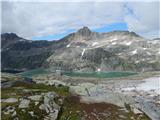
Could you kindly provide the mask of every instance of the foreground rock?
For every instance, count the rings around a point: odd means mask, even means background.
[[[60,106],[55,103],[54,98],[57,97],[57,94],[53,92],[49,92],[49,93],[44,94],[44,103],[43,104],[39,106],[39,108],[46,111],[47,114],[48,112],[48,116],[45,117],[45,120],[56,120],[58,116],[60,110]]]
[[[123,107],[127,104],[133,108],[132,110],[135,114],[139,114],[142,111],[148,115],[152,120],[159,120],[160,118],[160,108],[158,104],[157,106],[157,102],[159,101],[160,94],[158,91],[160,90],[160,86],[154,83],[159,83],[160,77],[156,76],[158,77],[153,77],[148,79],[140,80],[142,81],[136,80],[130,80],[110,81],[106,82],[103,84],[81,83],[75,86],[70,86],[70,92],[77,94],[81,96],[81,102],[90,103],[100,103],[104,102],[114,104]]]
[[[18,99],[16,98],[9,98],[2,101],[8,103],[13,103],[18,102]]]
[[[42,96],[40,95],[36,95],[32,96],[29,96],[28,98],[34,101],[39,101],[40,100]]]
[[[24,99],[22,99],[19,105],[19,108],[28,108],[29,106],[30,100]]]

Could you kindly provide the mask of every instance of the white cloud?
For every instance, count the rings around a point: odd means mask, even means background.
[[[78,29],[83,26],[87,26],[91,28],[97,28],[112,23],[121,22],[125,22],[128,24],[129,30],[134,31],[144,36],[147,32],[147,38],[149,33],[152,33],[152,37],[157,37],[153,33],[157,34],[158,26],[158,11],[159,7],[156,2],[151,3],[146,2],[144,5],[144,2],[130,2],[126,4],[126,2],[102,2],[104,0],[99,0],[100,2],[64,2],[61,0],[61,2],[2,2],[2,32],[12,32],[16,33],[21,36],[27,38],[31,38],[35,36],[46,36],[46,35],[62,33],[70,29]],[[126,10],[125,5],[129,6],[134,12],[134,16],[130,14],[126,14]],[[85,1],[83,0],[77,0],[80,1]],[[88,0],[93,1],[95,0]]]
[[[129,14],[124,16],[124,18],[126,22],[127,24],[128,22],[128,26],[130,31],[134,31],[144,36],[150,37],[154,37],[158,36],[158,33],[160,29],[159,30],[159,26],[160,28],[159,23],[160,18],[159,20],[160,13],[159,15],[160,8],[158,0],[157,2],[143,2],[143,4],[141,4],[138,2],[132,2],[128,3],[128,7],[129,5],[133,12],[133,14]],[[151,36],[149,35],[150,33],[151,35]]]

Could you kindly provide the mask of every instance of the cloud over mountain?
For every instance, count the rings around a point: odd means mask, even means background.
[[[5,1],[7,2],[2,2],[2,32],[14,32],[25,38],[31,38],[37,36],[43,36],[52,34],[56,34],[65,32],[69,30],[81,28],[83,26],[87,26],[93,29],[102,27],[109,24],[120,22],[125,22],[128,26],[129,31],[133,31],[138,33],[146,37],[158,37],[158,30],[159,26],[158,21],[158,12],[159,6],[158,1],[146,2],[125,2],[121,1],[107,2],[93,2],[95,1],[87,2],[30,2],[9,2]]]

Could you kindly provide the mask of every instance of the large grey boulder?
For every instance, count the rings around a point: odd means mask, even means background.
[[[20,102],[19,106],[17,107],[22,108],[28,108],[29,106],[30,100],[24,99],[23,98]]]
[[[32,95],[34,96],[29,96],[28,98],[34,101],[39,101],[40,100],[42,96],[40,95]]]
[[[9,98],[2,101],[8,103],[13,103],[18,102],[18,99],[16,98]]]
[[[57,95],[55,92],[49,92],[44,94],[44,99],[43,104],[42,104],[38,107],[42,110],[45,110],[48,115],[44,118],[46,119],[51,120],[56,120],[58,116],[60,110],[60,106],[55,103],[54,98],[58,96]]]

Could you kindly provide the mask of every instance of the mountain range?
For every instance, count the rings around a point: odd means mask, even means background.
[[[133,71],[137,72],[152,71],[160,71],[160,38],[152,39],[147,39],[140,36],[133,32],[125,31],[115,31],[104,33],[93,32],[87,27],[83,27],[76,32],[72,33],[61,39],[56,41],[55,40],[51,41],[41,40],[37,41],[29,40],[22,38],[13,33],[7,33],[1,34],[1,67],[2,71],[5,70],[22,70],[22,71],[39,68],[41,67],[48,68],[55,70],[60,69],[67,71],[91,72],[94,71],[104,72],[109,71]]]

